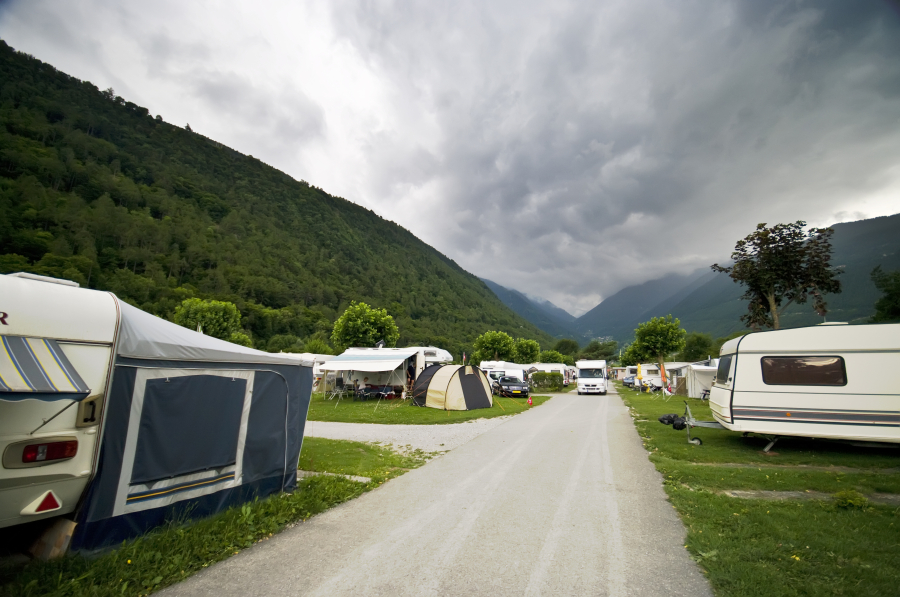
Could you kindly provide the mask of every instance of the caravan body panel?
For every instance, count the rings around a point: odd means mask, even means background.
[[[83,393],[24,391],[0,391],[0,452],[4,457],[0,475],[0,528],[73,512],[89,481],[93,468],[99,425],[118,322],[116,299],[109,293],[0,274],[0,334],[7,342],[0,347],[4,352],[2,356],[14,369],[5,368],[6,378],[17,376],[16,380],[8,379],[7,389],[22,388],[28,374],[20,378],[16,365],[23,366],[12,350],[12,342],[25,346],[20,339],[24,338],[36,364],[52,378],[62,372],[44,341],[61,350],[66,370],[73,369],[88,392]],[[54,443],[63,438],[77,441],[77,448],[74,457],[48,461],[22,462],[24,446]],[[59,497],[62,508],[44,513],[22,515],[22,510],[49,489]],[[32,366],[32,375],[44,376]],[[63,384],[56,383],[53,388],[64,390]]]
[[[728,429],[774,436],[793,436],[881,442],[900,442],[900,391],[891,376],[872,373],[900,370],[900,324],[885,325],[823,326],[749,334],[723,345],[719,366],[710,396],[710,404],[714,417]]]

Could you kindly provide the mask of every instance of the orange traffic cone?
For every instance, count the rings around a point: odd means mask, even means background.
[[[530,407],[532,404],[532,399],[530,395],[527,402]]]

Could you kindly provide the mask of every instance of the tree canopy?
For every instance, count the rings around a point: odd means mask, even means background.
[[[477,337],[474,343],[475,353],[473,356],[473,362],[479,362],[489,360],[500,360],[509,361],[515,358],[515,342],[509,334],[501,331],[488,331]]]
[[[534,340],[520,338],[515,340],[514,352],[514,362],[522,364],[529,364],[537,362],[540,352],[540,346],[538,342]]]
[[[611,360],[618,350],[618,343],[614,340],[601,341],[597,340],[591,340],[588,344],[578,355],[578,359],[589,360]]]
[[[748,311],[741,319],[751,328],[769,327],[780,330],[780,316],[791,303],[804,304],[812,297],[814,310],[822,316],[827,312],[824,294],[841,292],[841,284],[836,277],[839,272],[830,265],[832,228],[814,228],[804,234],[805,221],[787,224],[778,224],[768,229],[765,223],[758,224],[755,231],[737,243],[731,257],[734,264],[726,268],[714,263],[710,269],[727,274],[736,282],[745,286],[746,290],[742,298],[748,300]]]
[[[376,343],[383,340],[386,347],[395,347],[400,334],[392,316],[384,309],[376,309],[363,302],[353,302],[335,322],[331,338],[333,345],[339,350],[344,350],[350,347],[374,347]]]
[[[871,278],[877,289],[884,295],[876,301],[875,306],[876,313],[871,319],[872,323],[883,322],[891,322],[900,320],[900,270],[884,272],[879,265],[871,272]]]
[[[241,330],[241,314],[234,304],[226,301],[206,300],[195,298],[185,299],[176,309],[174,316],[174,322],[186,328],[201,332],[207,335],[245,346],[252,346],[249,336]]]
[[[691,332],[686,335],[684,347],[678,356],[678,360],[689,362],[694,362],[704,360],[713,355],[712,351],[714,341],[711,335],[705,333],[695,332]]]
[[[557,340],[557,343],[551,348],[562,354],[574,357],[578,354],[579,349],[579,345],[577,341],[573,339],[564,339]]]
[[[562,354],[555,350],[547,350],[541,352],[539,358],[539,363],[564,363],[566,356]]]
[[[667,356],[684,349],[686,331],[681,328],[680,321],[668,314],[666,317],[654,317],[650,321],[642,323],[635,330],[635,340],[632,345],[636,355],[640,355],[646,358],[655,358],[660,368],[660,372],[664,371],[664,363]]]

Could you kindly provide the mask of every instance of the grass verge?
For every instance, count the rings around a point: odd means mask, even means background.
[[[98,597],[128,595],[145,595],[181,581],[196,572],[271,537],[277,532],[377,487],[386,480],[424,464],[431,455],[419,451],[401,455],[385,447],[355,442],[305,437],[299,468],[306,470],[370,477],[372,482],[364,484],[336,476],[316,476],[302,479],[293,493],[277,495],[230,509],[215,516],[183,524],[171,524],[96,557],[86,558],[76,554],[50,561],[33,561],[23,567],[0,569],[0,597],[19,597],[43,596],[60,597]]]
[[[687,527],[686,547],[706,572],[717,595],[742,596],[896,595],[900,566],[900,509],[873,505],[843,508],[836,503],[823,501],[781,501],[733,498],[716,493],[725,489],[834,492],[852,490],[864,493],[900,493],[900,450],[867,449],[834,443],[796,438],[781,439],[770,456],[761,452],[767,441],[724,430],[696,429],[691,433],[704,439],[702,447],[686,443],[686,435],[656,421],[661,414],[684,411],[683,401],[634,392],[617,384],[619,394],[628,406],[652,461],[664,476],[666,492]],[[697,419],[713,420],[706,404],[688,399]]]
[[[475,419],[517,414],[535,406],[543,404],[551,396],[532,396],[533,406],[529,406],[525,398],[495,398],[492,408],[463,411],[447,411],[424,407],[411,406],[410,401],[392,400],[379,402],[374,401],[328,400],[325,394],[317,393],[312,396],[307,420],[319,421],[392,424],[445,424],[456,423]]]

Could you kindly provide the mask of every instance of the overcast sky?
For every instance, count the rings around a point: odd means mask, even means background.
[[[900,212],[900,9],[895,1],[679,1],[665,0],[465,2],[231,1],[14,0],[0,3],[0,38],[76,77],[114,91],[180,127],[189,122],[194,130],[399,223],[474,274],[549,300],[577,315],[623,287],[674,272],[687,272],[727,258],[736,242],[758,224],[805,220],[817,226]]]

